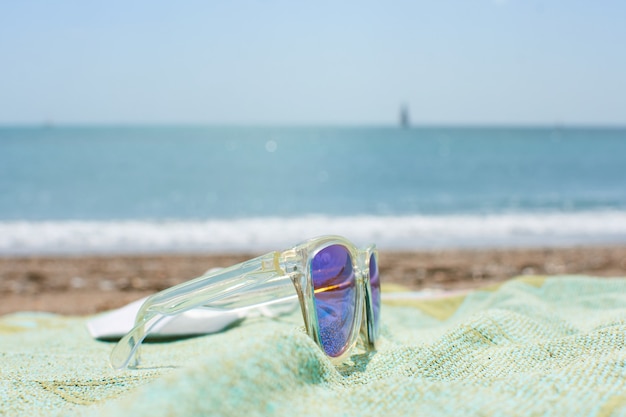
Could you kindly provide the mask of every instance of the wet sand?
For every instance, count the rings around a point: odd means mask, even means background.
[[[121,306],[136,299],[200,275],[210,268],[228,266],[255,256],[255,254],[232,254],[214,255],[153,254],[145,255],[0,257],[0,314],[22,311],[42,311],[73,315],[90,314]],[[490,249],[384,252],[380,253],[380,269],[382,282],[399,284],[415,290],[426,289],[458,290],[474,288],[506,280],[519,275],[538,274],[581,274],[606,277],[626,276],[626,246],[514,249]]]

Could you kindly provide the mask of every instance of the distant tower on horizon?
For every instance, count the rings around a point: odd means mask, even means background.
[[[404,128],[408,128],[410,127],[410,123],[409,110],[408,105],[404,104],[401,106],[400,113],[400,117],[399,119],[400,127]]]

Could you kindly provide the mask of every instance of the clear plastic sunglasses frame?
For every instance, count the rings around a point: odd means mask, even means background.
[[[229,310],[257,307],[299,300],[307,333],[323,351],[314,299],[315,293],[310,270],[311,261],[319,251],[333,245],[340,245],[346,248],[352,260],[355,281],[355,314],[346,347],[340,356],[329,358],[336,364],[342,363],[349,357],[361,335],[364,339],[364,348],[368,351],[375,350],[377,327],[374,322],[374,310],[369,273],[370,260],[373,254],[377,262],[378,253],[374,245],[360,250],[348,240],[339,236],[323,236],[311,239],[283,252],[275,251],[218,271],[212,272],[162,291],[151,296],[144,302],[136,316],[134,328],[117,343],[110,356],[111,366],[116,369],[138,366],[140,360],[139,349],[142,342],[152,329],[162,318],[179,314],[198,307],[208,307],[216,309]]]

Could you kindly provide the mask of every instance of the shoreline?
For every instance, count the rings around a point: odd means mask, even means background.
[[[567,211],[534,211],[479,213],[458,213],[386,215],[339,215],[263,216],[204,219],[82,220],[0,221],[0,257],[40,256],[71,256],[75,254],[86,256],[169,253],[175,254],[236,253],[255,251],[269,251],[279,248],[287,248],[302,240],[302,236],[319,236],[327,234],[350,236],[351,241],[363,244],[376,243],[378,247],[391,251],[403,251],[445,249],[473,249],[596,246],[626,246],[626,209],[593,209],[587,210]]]
[[[258,255],[254,253],[212,254],[159,253],[132,255],[62,255],[0,256],[0,315],[23,311],[39,311],[71,315],[92,314],[118,307],[137,299],[201,275],[208,269],[233,265]],[[411,289],[460,290],[472,289],[507,280],[520,275],[541,275],[578,274],[605,277],[626,277],[626,245],[616,245],[532,248],[409,250],[380,252],[379,265],[382,283],[398,284]]]

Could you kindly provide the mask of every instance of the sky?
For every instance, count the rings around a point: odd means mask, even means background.
[[[396,124],[401,105],[408,105],[412,124],[599,125],[626,126],[626,2],[622,0],[495,0],[376,0],[359,0],[302,2],[262,0],[196,1],[31,1],[0,2],[0,124],[196,124],[379,125]]]

